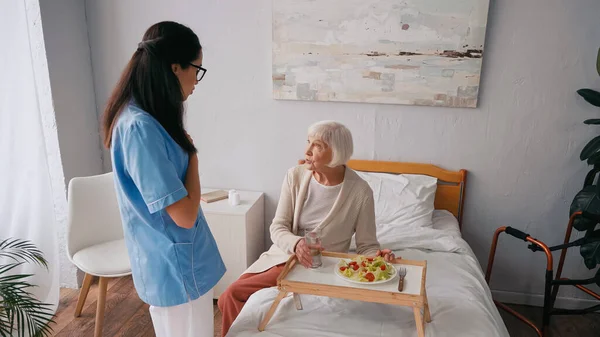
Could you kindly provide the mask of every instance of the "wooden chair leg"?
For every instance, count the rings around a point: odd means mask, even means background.
[[[105,306],[106,296],[107,292],[108,278],[104,277],[100,277],[99,282],[99,290],[98,297],[96,315],[95,328],[94,337],[102,337],[102,332],[104,317]]]
[[[94,276],[86,273],[84,277],[82,288],[81,287],[76,308],[74,315],[75,317],[79,317],[81,314],[84,305],[88,295],[91,284],[93,282]]]

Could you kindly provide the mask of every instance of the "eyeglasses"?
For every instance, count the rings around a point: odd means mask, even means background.
[[[198,82],[200,82],[204,76],[207,70],[208,69],[203,68],[202,66],[198,66],[192,63],[189,63],[189,64],[197,69],[196,74],[197,72],[196,78]]]

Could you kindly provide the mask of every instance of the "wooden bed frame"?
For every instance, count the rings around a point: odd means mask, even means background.
[[[462,230],[462,219],[464,207],[464,201],[467,171],[463,169],[456,171],[449,171],[431,164],[394,162],[382,161],[358,160],[350,160],[347,165],[356,171],[385,173],[398,174],[416,174],[432,176],[438,179],[438,184],[435,199],[435,209],[446,210],[452,213],[458,219],[459,226]]]

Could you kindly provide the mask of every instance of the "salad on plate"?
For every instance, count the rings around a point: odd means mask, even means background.
[[[396,275],[396,270],[393,265],[385,261],[383,257],[372,257],[358,256],[350,260],[341,259],[336,266],[336,274],[347,280],[362,283],[382,283],[391,280]]]

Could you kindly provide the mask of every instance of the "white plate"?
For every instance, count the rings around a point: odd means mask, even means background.
[[[334,271],[337,276],[346,281],[352,283],[366,285],[370,285],[381,284],[386,283],[393,280],[397,277],[397,269],[392,265],[388,263],[392,268],[392,277],[386,280],[383,280],[371,282],[362,282],[347,278],[347,277],[343,276],[339,270],[340,267],[339,262],[334,265],[335,270]],[[348,262],[352,261],[350,260],[352,259],[340,259]]]

